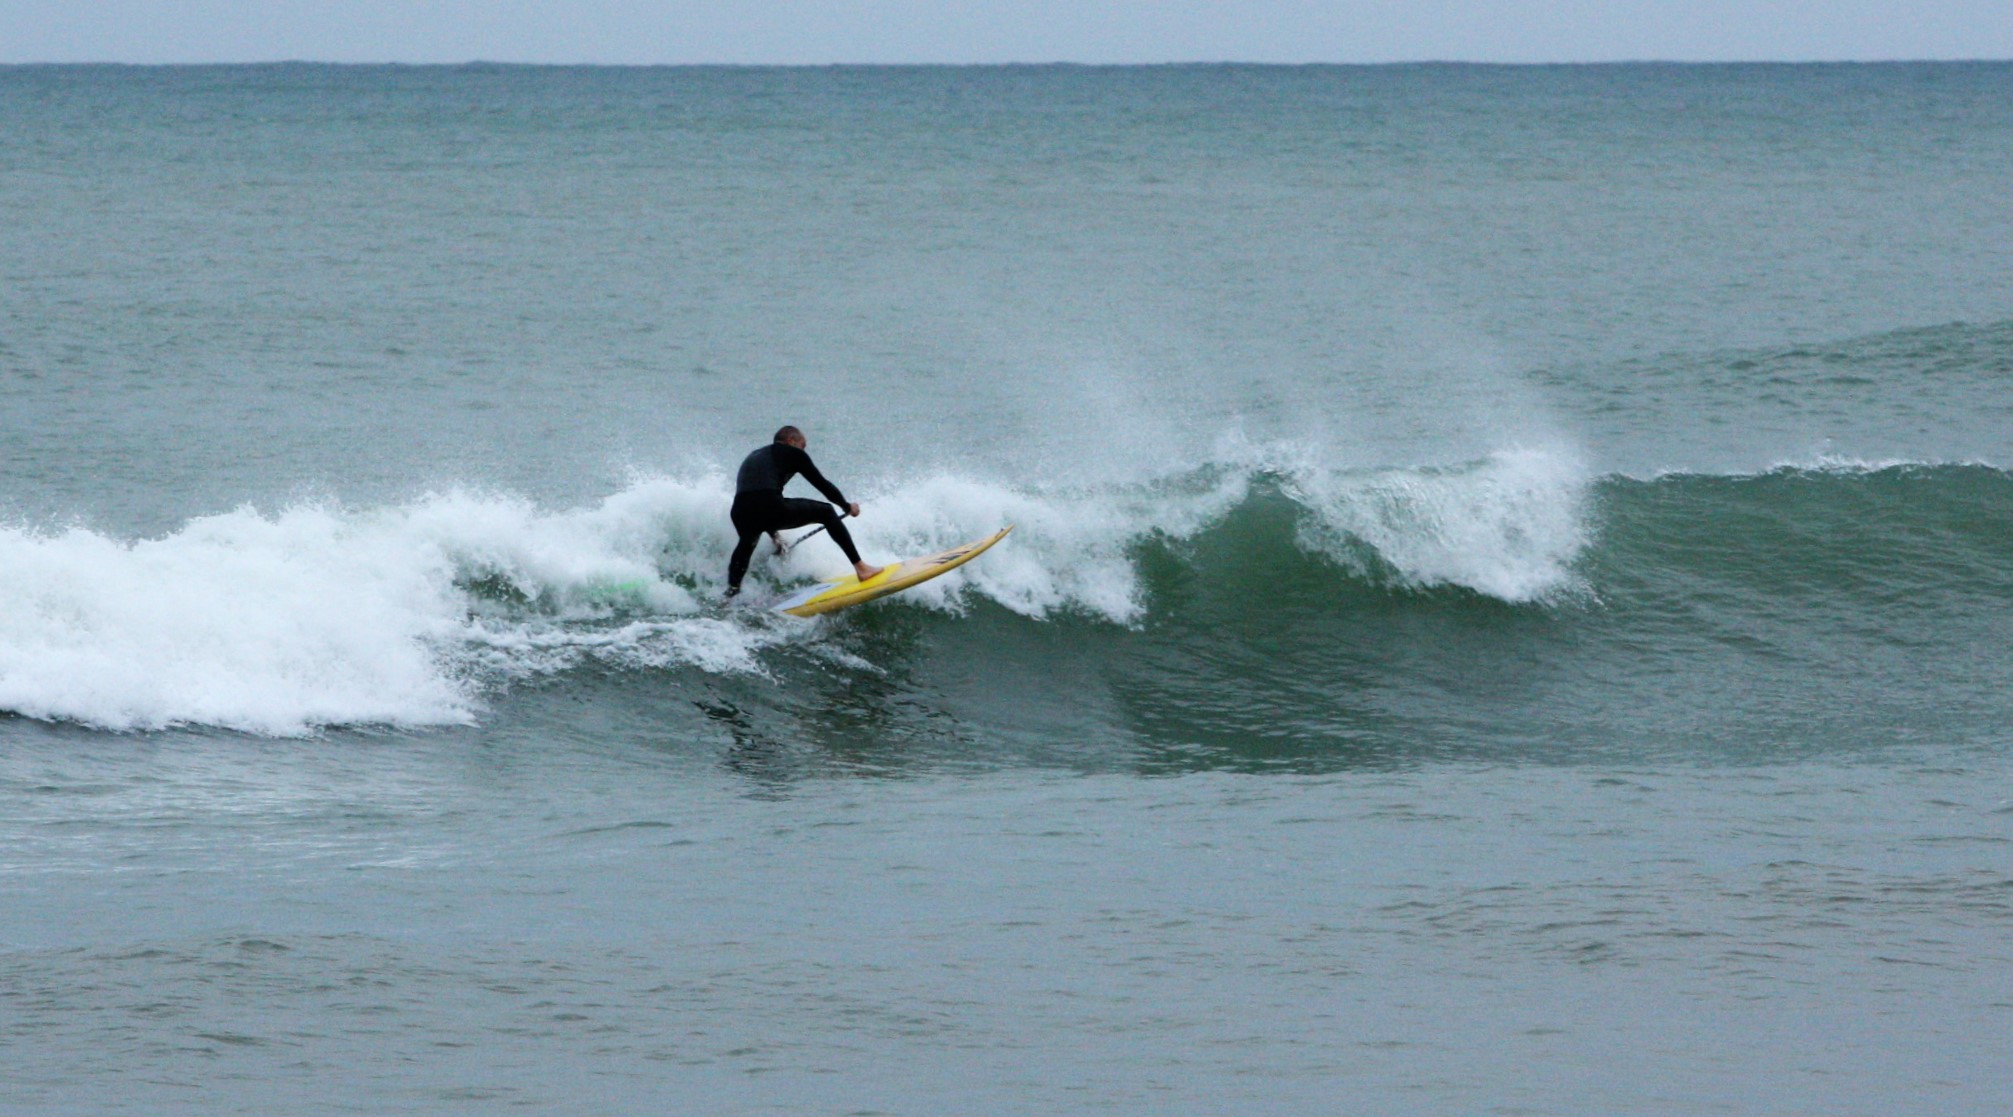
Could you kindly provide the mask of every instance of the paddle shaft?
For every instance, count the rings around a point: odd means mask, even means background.
[[[779,556],[786,555],[799,544],[825,531],[827,526],[821,525],[785,545],[779,553]],[[840,519],[848,518],[849,514],[842,510]]]

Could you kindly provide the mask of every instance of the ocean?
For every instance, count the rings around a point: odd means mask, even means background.
[[[1995,1114],[2013,1104],[2013,63],[1896,65],[868,68],[0,67],[0,1111],[7,1114],[552,1113],[836,1114]],[[972,565],[894,598],[809,622],[722,605],[734,467],[786,422],[864,515],[851,525],[869,562],[925,553],[1017,525]],[[753,566],[751,598],[844,569],[823,538]]]

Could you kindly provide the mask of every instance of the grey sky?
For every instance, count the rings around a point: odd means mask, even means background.
[[[771,0],[755,3],[666,0],[489,0],[183,0],[0,0],[0,62],[61,61],[175,62],[280,60],[446,62],[477,60],[566,63],[1131,62],[1232,60],[1274,62],[1717,60],[1833,60],[2013,58],[2013,0],[1409,0],[1254,0],[1219,4],[1193,0]]]

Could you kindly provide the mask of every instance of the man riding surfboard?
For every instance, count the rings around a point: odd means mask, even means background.
[[[786,425],[775,432],[771,443],[750,453],[739,467],[731,518],[739,538],[729,563],[727,597],[737,596],[758,539],[767,533],[781,554],[784,548],[778,531],[819,523],[839,545],[862,583],[885,569],[864,563],[834,504],[844,509],[844,516],[860,516],[860,504],[847,502],[841,491],[820,473],[806,452],[807,440],[799,428]],[[831,502],[785,497],[782,491],[789,481],[800,474]]]

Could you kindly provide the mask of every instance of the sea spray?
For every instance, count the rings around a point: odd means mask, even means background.
[[[1517,449],[1498,452],[1481,460],[1447,467],[1337,471],[1299,463],[1288,466],[1287,490],[1311,512],[1299,532],[1302,545],[1371,576],[1384,571],[1398,584],[1411,587],[1458,586],[1514,604],[1544,600],[1575,589],[1574,564],[1591,540],[1586,511],[1587,474],[1574,455],[1559,450]]]
[[[1206,469],[1194,475],[1145,485],[1037,493],[940,474],[874,503],[857,531],[864,543],[891,555],[931,553],[1014,523],[1018,527],[1011,544],[904,595],[915,603],[954,609],[965,587],[1024,616],[1038,619],[1058,610],[1071,610],[1117,624],[1135,624],[1146,610],[1131,549],[1148,537],[1187,538],[1215,521],[1247,496],[1249,478],[1240,473]]]

